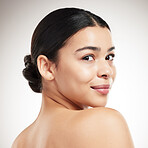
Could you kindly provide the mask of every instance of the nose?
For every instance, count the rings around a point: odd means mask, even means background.
[[[111,67],[107,61],[103,60],[101,61],[100,61],[98,65],[98,69],[97,76],[100,78],[108,79],[109,78],[113,75],[113,71]]]

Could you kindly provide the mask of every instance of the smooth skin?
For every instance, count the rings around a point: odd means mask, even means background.
[[[123,117],[118,111],[105,107],[107,100],[107,95],[104,95],[91,88],[94,86],[105,84],[109,84],[111,88],[116,75],[115,67],[113,61],[115,53],[110,32],[107,28],[103,28],[99,26],[94,27],[87,27],[79,31],[68,40],[65,46],[60,49],[58,56],[58,63],[54,63],[48,60],[45,56],[41,55],[38,57],[37,62],[39,71],[42,76],[42,83],[43,87],[42,92],[42,106],[38,117],[34,123],[33,123],[18,136],[12,146],[12,148],[134,148],[131,136],[126,122]]]

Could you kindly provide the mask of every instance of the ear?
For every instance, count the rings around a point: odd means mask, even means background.
[[[42,77],[47,80],[53,80],[54,78],[54,74],[55,64],[49,60],[46,56],[42,55],[39,55],[37,59],[37,63],[38,69]]]

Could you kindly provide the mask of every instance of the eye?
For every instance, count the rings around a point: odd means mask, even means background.
[[[115,56],[115,54],[110,54],[106,56],[105,60],[113,61]]]
[[[95,60],[94,59],[94,56],[92,55],[88,55],[84,57],[83,56],[82,60],[91,61]]]

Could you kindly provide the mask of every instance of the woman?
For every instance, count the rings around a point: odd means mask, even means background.
[[[115,48],[112,41],[110,29],[107,23],[103,19],[88,11],[76,8],[63,8],[52,12],[45,17],[38,25],[32,37],[31,51],[31,55],[27,55],[24,60],[26,68],[23,70],[23,74],[28,81],[33,91],[42,93],[42,106],[39,115],[34,123],[33,123],[18,136],[13,144],[12,148],[120,148],[134,148],[128,127],[122,115],[117,111],[109,108],[105,108],[107,101],[107,96],[111,88],[115,78],[116,72],[115,67],[113,62],[115,54],[114,51]]]

